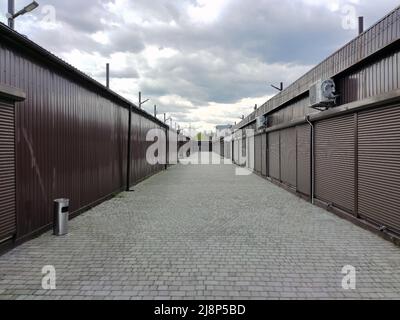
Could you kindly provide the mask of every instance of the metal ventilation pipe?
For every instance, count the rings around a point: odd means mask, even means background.
[[[311,201],[313,205],[315,203],[314,198],[315,200],[315,150],[314,146],[315,136],[315,132],[313,123],[310,121],[310,117],[308,116],[306,116],[306,120],[309,125],[310,125],[311,129],[311,151],[310,149],[311,157]]]
[[[364,31],[364,17],[362,16],[361,15],[358,19],[358,33],[359,35],[363,33]]]

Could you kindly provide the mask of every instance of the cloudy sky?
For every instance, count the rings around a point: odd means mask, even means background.
[[[18,18],[16,25],[17,30],[101,82],[105,82],[105,64],[110,61],[112,78],[111,83],[112,89],[134,102],[138,100],[137,94],[140,89],[145,97],[152,99],[144,107],[150,113],[156,103],[160,113],[167,113],[184,128],[192,127],[198,130],[211,130],[218,124],[233,123],[251,112],[255,104],[260,105],[277,92],[269,86],[282,81],[288,85],[358,34],[352,16],[365,15],[366,28],[400,4],[395,0],[260,0],[51,0],[38,0],[41,6],[29,15]],[[1,21],[5,22],[6,0],[0,0]],[[16,0],[17,9],[27,5],[31,0]]]

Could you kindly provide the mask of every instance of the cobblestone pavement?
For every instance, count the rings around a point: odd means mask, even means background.
[[[234,173],[235,167],[230,165],[178,165],[145,181],[136,187],[134,193],[124,193],[71,221],[69,236],[56,238],[49,232],[0,257],[0,299],[265,299],[390,298],[400,299],[400,249],[379,237],[306,202],[255,175],[237,177]],[[41,290],[42,269],[46,264],[56,267],[57,290]],[[357,290],[342,290],[342,270],[344,265],[353,265],[357,271]]]

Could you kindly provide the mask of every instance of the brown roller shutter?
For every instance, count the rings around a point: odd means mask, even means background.
[[[319,122],[315,125],[315,190],[317,198],[349,212],[354,213],[354,201],[355,143],[355,124],[354,115],[347,115],[347,116],[330,119]]]
[[[267,152],[267,134],[262,134],[262,143],[261,147],[262,151],[261,150],[262,162],[262,174],[263,176],[267,176],[268,175],[267,168],[267,161],[268,157]]]
[[[16,231],[16,213],[15,192],[16,188],[15,179],[15,136],[14,113],[14,107],[12,106],[0,104],[0,242],[1,242],[14,235]]]
[[[308,124],[306,125],[298,126],[297,129],[297,191],[305,195],[310,195],[311,187],[311,155],[310,157],[311,149],[311,128]]]
[[[255,135],[255,171],[260,174],[261,174],[262,170],[262,145],[261,143],[262,137],[261,135],[257,135],[256,137]]]
[[[280,180],[280,131],[275,131],[277,132],[273,132],[269,133],[268,143],[269,147],[269,158],[268,162],[269,164],[269,175],[270,177],[275,179]]]
[[[358,208],[360,217],[367,219],[400,233],[400,106],[396,106],[373,111],[365,112],[359,114],[358,130],[358,145],[359,151],[358,155],[359,161],[358,169],[359,175],[358,185],[359,189]]]
[[[281,181],[286,184],[292,186],[296,187],[296,127],[287,129],[281,131],[281,137],[280,139],[281,143],[280,150],[281,172]]]

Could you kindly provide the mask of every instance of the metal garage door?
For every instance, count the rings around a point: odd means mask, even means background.
[[[315,126],[315,190],[317,198],[354,214],[355,195],[355,122],[354,115],[343,116],[318,122]]]
[[[359,216],[400,232],[400,119],[400,106],[399,106],[359,113],[358,141],[359,175],[358,185],[359,189],[358,207]]]
[[[311,155],[311,129],[310,125],[306,124],[307,125],[298,126],[297,129],[297,191],[305,195],[311,195]]]
[[[261,153],[262,159],[262,166],[261,164],[262,170],[262,174],[263,176],[267,176],[268,175],[267,168],[267,161],[268,157],[267,152],[268,152],[267,145],[267,134],[262,134],[262,140],[261,144],[262,154]]]
[[[16,188],[15,177],[15,136],[14,113],[14,106],[2,104],[0,102],[0,242],[6,240],[14,235],[16,231],[16,211],[15,192]]]
[[[252,135],[247,138],[247,149],[246,153],[247,167],[251,169],[252,170],[254,170],[254,163],[255,139],[254,135]]]
[[[262,170],[262,137],[261,135],[257,135],[256,137],[255,135],[255,171],[260,174],[261,174]]]
[[[280,180],[280,133],[281,132],[277,131],[276,132],[272,132],[268,134],[269,156],[268,160],[269,168],[269,176],[275,179]]]
[[[289,128],[281,131],[281,136],[280,140],[281,144],[280,149],[281,173],[281,181],[286,184],[292,186],[296,187],[296,129],[294,126],[293,128]]]

